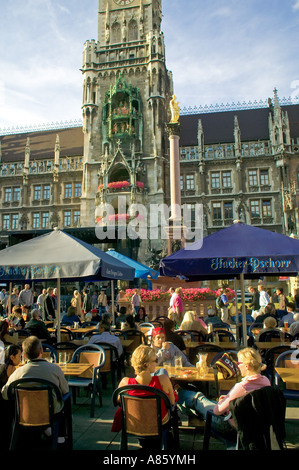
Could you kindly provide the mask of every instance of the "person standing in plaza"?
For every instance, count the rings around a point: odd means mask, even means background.
[[[258,290],[260,295],[259,299],[260,309],[259,313],[264,313],[264,310],[266,306],[270,303],[270,301],[269,297],[262,284],[259,284],[258,286]]]
[[[229,323],[229,315],[228,308],[229,304],[227,296],[227,289],[222,288],[221,287],[220,294],[217,300],[217,305],[219,309],[220,307],[221,316],[221,320],[225,323]]]
[[[183,292],[181,287],[179,287],[175,289],[175,293],[172,297],[172,312],[168,315],[170,319],[171,319],[175,322],[177,326],[180,326],[182,322],[184,313],[184,307],[182,298],[183,296]]]
[[[100,294],[97,299],[97,303],[99,310],[99,314],[102,315],[106,312],[107,304],[107,297],[103,288],[100,293]]]
[[[134,315],[135,317],[138,313],[139,308],[141,303],[141,301],[138,289],[135,289],[131,301]]]
[[[44,303],[45,320],[47,320],[47,321],[55,319],[55,309],[54,300],[52,296],[53,290],[53,288],[49,287],[47,290],[47,292]]]
[[[37,300],[37,304],[38,308],[41,313],[43,320],[45,320],[45,317],[44,304],[47,293],[47,289],[43,289],[41,294],[38,296]]]
[[[286,314],[287,312],[287,308],[286,310],[287,304],[287,302],[286,297],[283,292],[283,288],[278,287],[277,289],[276,287],[276,292],[278,299],[278,303],[279,305],[277,310],[277,314],[280,318]]]
[[[259,297],[260,297],[259,293],[256,288],[252,287],[254,286],[249,286],[248,289],[249,293],[252,295],[252,299],[248,307],[252,309],[251,316],[255,319],[256,317],[259,313],[260,306],[259,301]]]
[[[91,296],[88,289],[84,288],[83,291],[83,305],[82,307],[84,315],[86,316],[87,313],[91,312],[92,307],[91,300]]]
[[[33,294],[30,288],[30,286],[29,284],[25,284],[24,289],[22,289],[19,295],[19,305],[28,309],[29,310],[31,309],[33,302]]]

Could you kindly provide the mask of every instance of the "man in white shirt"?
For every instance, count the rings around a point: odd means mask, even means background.
[[[30,291],[30,286],[29,284],[25,284],[23,291],[22,289],[19,295],[19,302],[20,306],[22,306],[26,307],[30,309],[32,307],[33,301],[33,294],[31,290]]]
[[[264,286],[261,284],[258,285],[258,290],[260,294],[259,302],[260,306],[260,313],[264,313],[264,310],[266,306],[267,305],[271,302],[267,293],[264,289]]]
[[[94,334],[90,337],[89,344],[101,343],[102,342],[108,343],[116,347],[118,352],[118,356],[121,357],[123,353],[123,348],[119,337],[115,335],[113,335],[110,331],[111,325],[107,323],[102,322],[99,327],[99,334]]]

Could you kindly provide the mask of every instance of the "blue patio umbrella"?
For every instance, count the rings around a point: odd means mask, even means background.
[[[135,270],[135,278],[147,279],[149,275],[152,279],[157,279],[159,275],[159,272],[136,261],[120,253],[119,253],[113,249],[110,249],[105,253],[120,261],[127,265]]]
[[[46,234],[12,246],[0,251],[0,281],[9,281],[10,283],[14,281],[45,280],[54,280],[57,282],[58,298],[58,332],[59,334],[60,300],[60,281],[72,281],[80,279],[86,281],[109,280],[133,280],[135,276],[135,270],[126,264],[108,255],[104,252],[95,247],[60,230],[54,230]]]
[[[245,224],[236,220],[230,227],[220,230],[161,260],[160,265],[160,274],[164,276],[180,277],[188,281],[237,278],[241,280],[242,302],[242,315],[244,320],[245,316],[244,278],[253,279],[265,276],[279,276],[285,274],[295,277],[299,271],[299,240],[277,233]],[[243,337],[247,336],[243,330]]]
[[[109,249],[106,254],[124,263],[135,270],[135,278],[147,279],[149,276],[153,279],[157,279],[159,275],[159,272],[148,267],[118,252],[113,249]],[[112,306],[113,318],[114,316],[114,290],[113,281],[111,281],[112,287],[111,285],[112,299]],[[115,322],[115,317],[114,320]]]

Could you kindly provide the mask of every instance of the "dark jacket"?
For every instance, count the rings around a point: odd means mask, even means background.
[[[259,292],[257,291],[255,291],[252,297],[252,300],[248,307],[252,308],[255,311],[260,309],[259,298]]]
[[[53,297],[48,294],[47,294],[45,298],[44,304],[44,308],[45,316],[46,320],[51,319],[48,317],[53,316],[51,317],[55,318],[55,308],[54,301]]]
[[[32,335],[36,336],[40,339],[45,339],[48,341],[52,341],[51,335],[50,334],[44,322],[33,318],[26,324],[26,328],[30,333]]]
[[[240,441],[244,450],[282,450],[285,437],[285,421],[286,401],[282,391],[271,386],[267,386],[249,393],[242,397],[233,400],[230,404],[230,408],[240,439]]]

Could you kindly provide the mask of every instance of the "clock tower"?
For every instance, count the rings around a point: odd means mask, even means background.
[[[173,93],[172,74],[166,69],[164,38],[161,29],[162,12],[161,7],[161,0],[99,0],[98,17],[98,39],[87,41],[84,46],[82,71],[83,77],[83,98],[84,164],[82,191],[81,219],[84,226],[94,226],[97,218],[97,207],[102,203],[110,203],[118,213],[116,204],[119,193],[126,196],[127,209],[132,203],[139,203],[148,206],[152,203],[160,204],[166,203],[165,194],[169,187],[168,142],[166,124],[169,120],[169,103]]]

